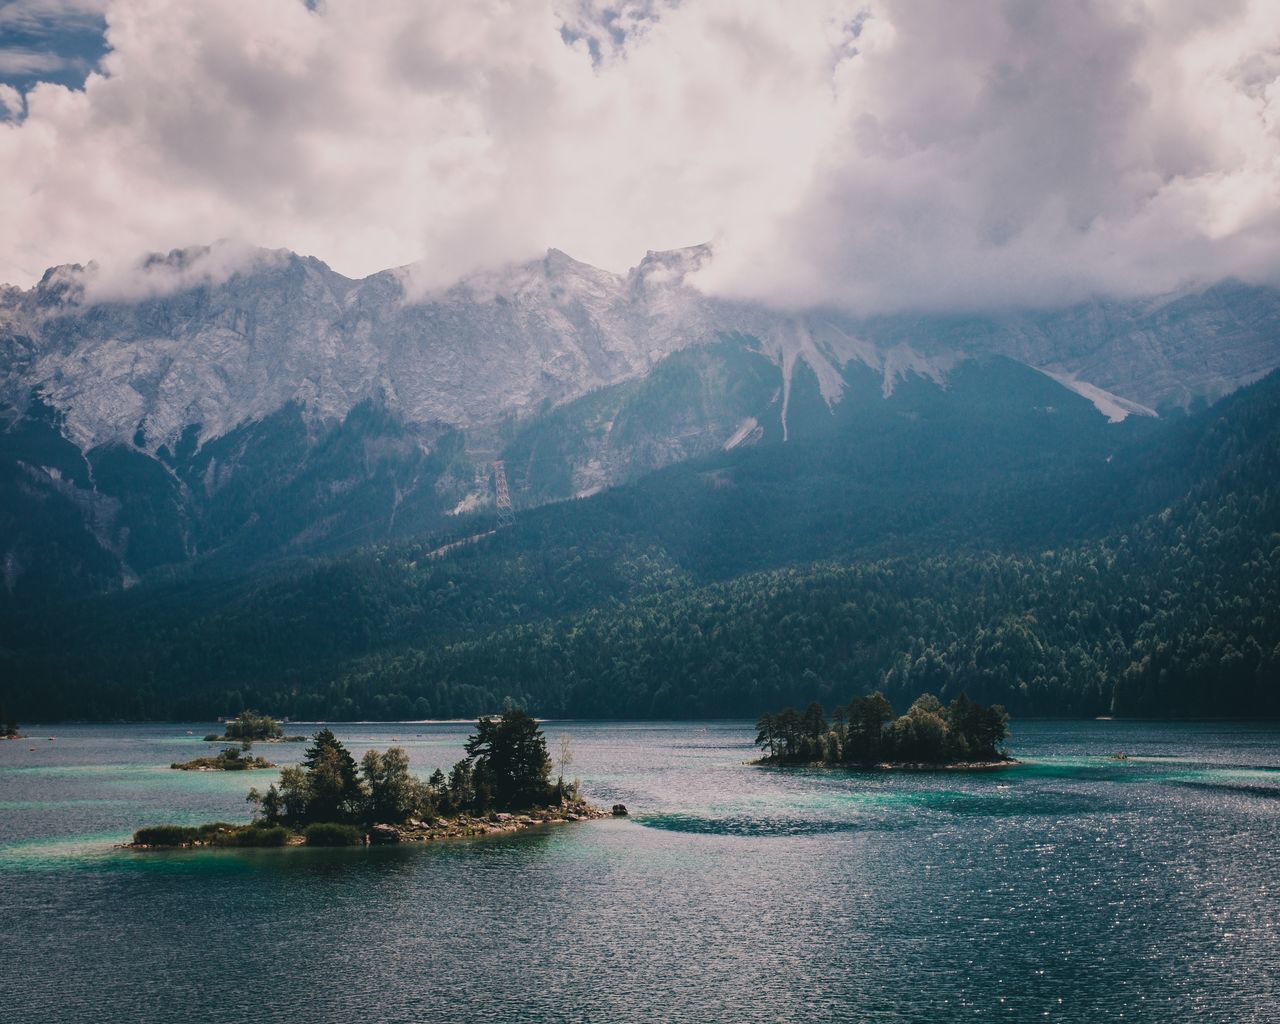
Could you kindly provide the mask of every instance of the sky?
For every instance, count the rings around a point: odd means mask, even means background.
[[[351,277],[414,262],[416,279],[441,287],[469,273],[561,249],[593,265],[624,272],[647,252],[711,241],[715,254],[694,282],[709,293],[787,308],[832,307],[859,313],[1062,305],[1090,295],[1161,295],[1232,278],[1280,283],[1280,4],[1272,0],[969,0],[612,0],[190,0],[0,0],[0,280],[28,287],[51,265],[74,262],[129,268],[145,253],[225,240],[316,255]]]

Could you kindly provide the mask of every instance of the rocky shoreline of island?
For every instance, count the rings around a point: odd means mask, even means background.
[[[788,761],[765,757],[747,763],[756,766],[819,769],[829,769],[883,772],[953,772],[960,773],[997,771],[1022,765],[1024,761],[1011,757],[978,761],[943,762],[939,763],[922,761],[902,762],[884,761],[870,764],[818,761],[804,762]]]
[[[380,823],[364,826],[335,823],[315,823],[299,830],[281,826],[239,825],[220,823],[194,827],[172,826],[155,826],[138,830],[131,842],[120,844],[116,848],[137,851],[158,851],[187,849],[364,846],[421,843],[452,839],[473,838],[515,833],[544,826],[627,816],[625,805],[617,804],[610,810],[580,802],[559,808],[536,810],[525,813],[495,812],[483,816],[463,814],[446,818],[410,819],[400,824]]]
[[[251,754],[251,742],[245,740],[239,745],[228,746],[217,755],[198,757],[185,762],[172,762],[169,767],[174,770],[207,772],[212,771],[245,771],[271,769],[279,767],[265,758]]]

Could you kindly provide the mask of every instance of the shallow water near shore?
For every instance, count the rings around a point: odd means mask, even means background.
[[[334,1021],[744,1021],[845,1020],[1274,1021],[1280,1001],[1280,725],[1235,723],[1016,722],[1009,749],[1025,763],[997,772],[901,773],[755,767],[748,723],[546,723],[551,750],[569,733],[586,794],[596,804],[627,803],[632,818],[561,825],[508,836],[357,850],[209,850],[141,853],[114,849],[138,825],[248,819],[244,793],[276,772],[193,773],[166,766],[219,749],[200,740],[209,724],[29,727],[27,740],[0,743],[0,969],[9,1021]],[[366,748],[402,745],[422,775],[459,757],[468,725],[337,725],[334,730],[358,758]],[[299,760],[302,744],[273,744],[256,750],[281,765]]]

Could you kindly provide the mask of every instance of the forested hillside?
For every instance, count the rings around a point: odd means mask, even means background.
[[[1096,439],[1083,431],[1079,461],[1039,466],[1035,437],[966,430],[940,430],[937,405],[913,411],[933,428],[892,433],[897,460],[858,431],[722,456],[659,473],[638,485],[523,516],[514,528],[432,557],[446,536],[316,564],[287,566],[253,581],[188,581],[97,600],[44,627],[10,616],[2,698],[24,717],[205,717],[251,706],[296,717],[385,718],[470,715],[514,697],[540,715],[641,716],[751,715],[786,704],[839,700],[876,688],[904,705],[923,691],[1006,704],[1015,714],[1280,715],[1280,577],[1280,379],[1274,375],[1191,418]]]

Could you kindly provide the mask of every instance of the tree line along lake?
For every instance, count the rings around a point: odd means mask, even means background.
[[[115,848],[143,823],[249,819],[246,791],[274,772],[173,772],[168,765],[205,753],[207,725],[23,726],[28,739],[0,743],[0,880],[7,911],[0,944],[8,1020],[151,1019],[348,1021],[360,1017],[475,1021],[1002,1020],[1268,1021],[1280,1001],[1280,725],[1266,723],[1014,722],[1007,749],[1023,763],[989,774],[753,766],[755,722],[544,722],[550,747],[567,733],[585,797],[598,804],[626,803],[633,816],[473,840],[350,849],[132,851]],[[404,748],[418,777],[456,762],[475,724],[333,724],[332,729],[358,760],[367,749]],[[272,745],[273,762],[297,764],[305,744]]]

